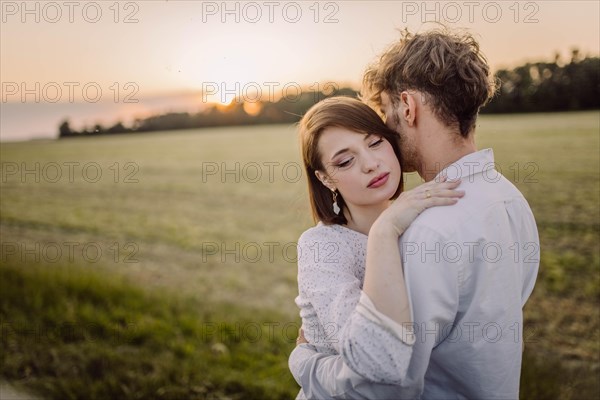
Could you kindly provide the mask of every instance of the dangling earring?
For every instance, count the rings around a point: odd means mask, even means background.
[[[339,215],[340,211],[340,208],[337,203],[337,193],[334,189],[333,194],[333,210],[336,215]]]

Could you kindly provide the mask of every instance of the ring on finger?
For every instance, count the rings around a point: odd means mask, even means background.
[[[430,190],[426,190],[425,193],[427,199],[431,198],[431,194]]]

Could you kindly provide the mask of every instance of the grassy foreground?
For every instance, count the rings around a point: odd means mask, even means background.
[[[287,370],[287,354],[292,348],[298,324],[293,322],[282,327],[278,322],[283,318],[272,312],[232,308],[193,301],[157,293],[147,293],[119,279],[109,278],[94,271],[83,271],[57,267],[40,267],[2,266],[0,288],[2,295],[2,374],[6,380],[20,382],[47,398],[64,399],[149,399],[220,398],[243,399],[285,399],[294,396],[294,382]]]
[[[287,370],[287,355],[292,348],[299,320],[293,300],[296,294],[295,240],[310,225],[304,180],[296,171],[300,163],[294,127],[288,126],[263,127],[227,128],[60,141],[1,144],[0,150],[0,312],[1,326],[0,371],[4,379],[53,399],[160,398],[205,398],[262,399],[294,398],[298,388]],[[522,398],[587,399],[600,395],[600,317],[598,307],[600,299],[600,120],[598,112],[524,115],[483,116],[478,124],[478,147],[493,147],[498,168],[526,195],[538,223],[542,248],[541,268],[536,288],[525,310],[526,347],[521,387]],[[407,187],[418,185],[418,177],[410,175]]]

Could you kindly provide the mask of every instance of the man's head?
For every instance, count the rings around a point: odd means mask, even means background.
[[[444,127],[446,132],[454,135],[453,141],[472,140],[476,120],[480,107],[487,103],[495,91],[495,82],[490,76],[490,69],[474,38],[466,33],[453,33],[446,31],[432,31],[414,35],[404,31],[400,40],[392,45],[378,60],[366,70],[363,80],[362,99],[385,115],[387,124],[398,132],[401,138],[400,142],[404,161],[403,168],[407,171],[416,170],[426,142],[423,132],[418,130],[428,125],[426,119],[434,118],[438,124]]]

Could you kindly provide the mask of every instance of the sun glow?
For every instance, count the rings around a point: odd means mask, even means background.
[[[274,51],[282,45],[272,33],[268,26],[262,27],[255,27],[251,30],[241,24],[231,24],[226,26],[219,24],[210,26],[211,34],[206,34],[207,26],[192,26],[182,32],[182,39],[172,54],[176,54],[177,72],[175,76],[178,86],[201,93],[202,101],[208,104],[229,105],[234,101],[241,103],[256,103],[272,101],[277,97],[285,83],[282,78],[282,72],[289,70],[289,58],[285,51]],[[246,110],[250,114],[259,112],[259,107],[247,105]],[[185,40],[191,36],[195,40]]]

